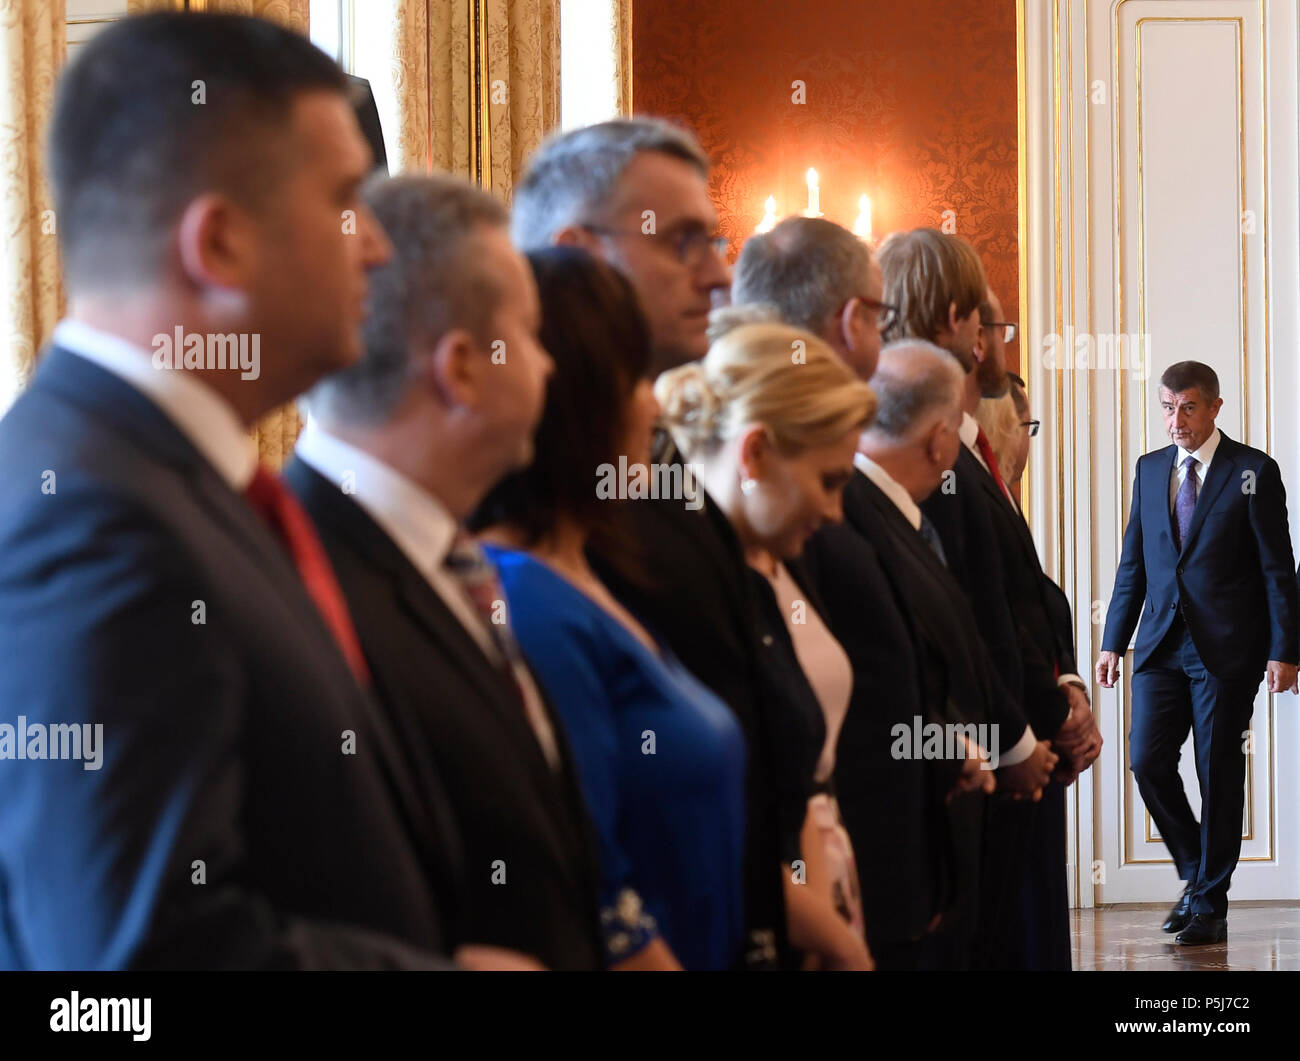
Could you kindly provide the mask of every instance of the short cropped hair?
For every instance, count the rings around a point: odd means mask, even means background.
[[[877,398],[877,412],[870,430],[892,441],[908,441],[928,417],[938,410],[951,411],[960,409],[964,385],[964,376],[959,365],[946,350],[924,340],[905,339],[889,343],[882,349],[878,366],[870,381]]]
[[[894,233],[885,240],[878,253],[883,279],[884,301],[898,307],[898,314],[889,338],[914,338],[933,341],[948,324],[950,304],[955,303],[958,316],[964,318],[979,308],[986,298],[987,284],[982,263],[973,248],[959,237],[928,228],[920,228],[911,231]]]
[[[1220,397],[1220,384],[1217,374],[1211,366],[1200,362],[1189,360],[1170,365],[1161,376],[1160,384],[1170,392],[1177,393],[1193,388],[1199,389],[1207,401],[1212,402]]]
[[[163,263],[169,235],[187,204],[200,194],[216,189],[249,206],[262,201],[292,165],[284,137],[297,95],[312,91],[335,92],[346,99],[347,83],[338,65],[301,35],[265,20],[232,15],[161,12],[118,20],[87,43],[61,76],[48,137],[48,161],[65,272],[73,290],[155,279]]]
[[[865,283],[871,263],[871,251],[865,242],[846,228],[822,218],[790,217],[777,224],[770,232],[751,236],[744,244],[733,271],[732,305],[764,303],[776,306],[785,322],[821,335],[830,317],[839,311],[850,298],[865,296]]]
[[[569,225],[582,223],[614,198],[618,182],[634,159],[644,152],[654,152],[674,157],[692,166],[702,177],[708,178],[709,161],[696,139],[688,130],[659,118],[636,117],[617,119],[551,135],[538,148],[529,161],[522,180],[515,188],[512,217],[512,236],[517,246],[526,251],[549,245],[557,232]]]
[[[364,354],[355,365],[319,381],[305,400],[313,414],[347,423],[380,423],[395,408],[410,379],[412,344],[433,345],[450,330],[462,327],[486,344],[500,300],[500,283],[482,261],[477,236],[483,229],[504,228],[508,221],[506,210],[494,197],[463,180],[448,175],[385,177],[373,177],[363,188],[361,196],[387,234],[394,250],[389,261],[369,273],[369,312],[363,325]]]

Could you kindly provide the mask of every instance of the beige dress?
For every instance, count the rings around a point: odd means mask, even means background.
[[[819,837],[833,903],[844,919],[860,934],[866,934],[859,881],[853,850],[830,785],[835,765],[835,751],[852,692],[852,666],[845,651],[783,565],[778,565],[772,584],[791,636],[797,658],[821,706],[826,728],[826,738],[814,775],[814,782],[822,789],[809,800],[809,818]]]

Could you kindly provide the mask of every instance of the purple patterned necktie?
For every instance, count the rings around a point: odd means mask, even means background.
[[[1180,550],[1186,538],[1197,499],[1198,489],[1198,482],[1195,470],[1198,462],[1194,456],[1189,455],[1184,461],[1185,475],[1175,499],[1175,519],[1178,537],[1177,545]]]

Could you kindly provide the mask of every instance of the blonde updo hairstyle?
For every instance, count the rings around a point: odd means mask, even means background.
[[[869,385],[857,378],[824,341],[810,333],[782,323],[766,322],[738,325],[716,340],[703,360],[668,371],[658,378],[654,391],[662,410],[662,421],[688,461],[710,456],[748,425],[763,424],[777,452],[784,458],[796,457],[805,450],[838,442],[849,432],[867,427],[875,413],[876,399]]]

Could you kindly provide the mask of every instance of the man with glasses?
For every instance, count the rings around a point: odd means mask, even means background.
[[[702,357],[708,349],[707,328],[714,292],[726,289],[730,279],[725,259],[726,241],[716,236],[717,212],[708,194],[708,160],[691,133],[660,119],[637,118],[611,121],[563,133],[546,140],[531,159],[514,199],[512,236],[524,252],[553,244],[577,244],[623,271],[633,283],[649,321],[655,355],[653,368],[656,373]]]
[[[824,339],[860,378],[868,381],[876,369],[881,347],[881,332],[891,324],[893,308],[883,303],[881,269],[864,241],[845,228],[824,219],[795,216],[783,220],[768,233],[751,236],[743,246],[735,267],[731,295],[732,306],[767,304],[783,322],[808,330]]]
[[[799,781],[780,774],[796,762],[778,746],[776,718],[795,708],[785,703],[778,685],[764,680],[766,659],[749,572],[738,540],[724,514],[701,489],[698,496],[637,500],[631,525],[647,580],[635,583],[603,564],[599,573],[622,603],[659,632],[684,665],[734,709],[747,738],[746,945],[736,964],[749,968],[771,967],[786,954],[782,865],[799,856],[797,826],[783,827],[782,821],[803,822],[803,794]],[[709,314],[715,293],[724,291],[730,280],[715,233],[717,214],[708,192],[708,159],[690,132],[657,118],[618,119],[556,135],[545,142],[530,161],[513,203],[512,234],[523,251],[555,244],[578,244],[623,271],[631,279],[648,320],[654,354],[653,373],[703,357],[707,351]],[[682,464],[663,431],[654,458],[666,466]],[[789,793],[797,793],[799,806],[791,812]]]

